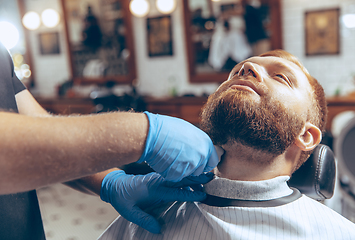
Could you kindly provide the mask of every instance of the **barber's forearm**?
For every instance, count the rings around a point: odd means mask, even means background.
[[[74,189],[87,194],[98,195],[100,195],[101,185],[102,181],[107,174],[113,171],[118,170],[120,169],[118,168],[113,168],[108,170],[107,170],[88,176],[75,180],[63,183],[64,184]]]
[[[0,131],[1,135],[0,166],[1,171],[0,178],[0,194],[4,194],[29,190],[57,182],[65,182],[129,163],[137,161],[141,155],[143,151],[148,130],[148,121],[146,115],[141,113],[113,113],[90,116],[68,117],[36,118],[7,113],[0,113]]]
[[[49,114],[36,100],[28,90],[23,90],[15,95],[17,105],[19,114],[36,117],[55,117]],[[92,175],[75,180],[63,183],[66,185],[81,192],[89,194],[99,195],[101,186],[101,183],[103,179],[108,173],[118,169],[116,168],[110,170],[106,170],[102,172],[96,173]]]

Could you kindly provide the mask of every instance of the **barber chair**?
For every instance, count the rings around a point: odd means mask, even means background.
[[[355,117],[349,121],[347,123],[340,132],[339,136],[335,140],[335,153],[338,160],[339,167],[339,171],[341,175],[341,180],[346,181],[355,186]],[[345,178],[348,179],[349,180],[345,180]]]
[[[339,174],[340,190],[342,196],[341,203],[342,207],[341,211],[342,215],[355,222],[355,117],[353,116],[352,118],[347,120],[345,124],[342,127],[338,135],[335,139],[334,143],[334,149],[336,158],[337,158]]]
[[[116,95],[113,90],[115,83],[111,81],[106,83],[104,88],[92,91],[90,94],[90,97],[95,105],[95,113],[98,113],[114,111],[128,111],[133,110],[137,112],[143,112],[146,108],[146,104],[142,96],[139,95],[134,87],[132,87],[129,93],[126,93],[120,96]]]
[[[316,200],[320,201],[331,198],[333,196],[335,184],[336,176],[336,168],[335,159],[334,155],[332,151],[328,146],[323,144],[319,144],[314,150],[312,154],[309,158],[298,170],[294,172],[290,179],[288,183],[290,187],[296,188],[302,193]],[[355,140],[355,134],[354,137]]]

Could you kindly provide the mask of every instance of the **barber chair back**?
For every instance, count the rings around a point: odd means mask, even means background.
[[[335,139],[335,154],[338,162],[340,183],[344,190],[346,190],[355,200],[355,118],[353,115],[352,119],[348,120],[344,125],[341,130],[339,134]]]
[[[334,155],[332,151],[327,145],[319,144],[314,150],[312,154],[309,158],[298,170],[294,172],[289,181],[289,186],[296,188],[302,193],[314,199],[319,201],[331,198],[333,196],[336,176],[336,168],[335,159]]]

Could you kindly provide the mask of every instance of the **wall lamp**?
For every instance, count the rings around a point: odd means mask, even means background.
[[[25,27],[30,30],[34,30],[38,29],[41,23],[42,22],[44,26],[49,27],[47,28],[52,28],[58,25],[59,21],[60,21],[60,17],[59,13],[55,10],[51,9],[45,9],[41,14],[41,16],[37,13],[33,11],[30,11],[25,14],[22,19],[22,22]]]
[[[132,14],[137,17],[142,17],[146,16],[149,12],[150,8],[149,2],[146,0],[131,0],[129,7]],[[164,14],[168,14],[174,11],[176,7],[176,0],[156,0],[156,6],[159,12],[160,12]]]

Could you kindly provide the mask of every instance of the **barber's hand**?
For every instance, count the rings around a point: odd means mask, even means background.
[[[202,192],[188,190],[187,186],[202,184],[209,182],[213,177],[212,173],[205,174],[195,177],[188,177],[179,182],[169,182],[165,180],[157,173],[152,173],[145,175],[127,175],[123,170],[117,170],[106,175],[102,182],[100,196],[102,200],[109,203],[126,219],[153,233],[160,233],[161,226],[155,218],[142,210],[142,209],[166,202],[179,201],[201,201],[205,199],[206,194]]]
[[[138,163],[145,161],[150,167],[163,176],[166,180],[173,181],[179,181],[183,178],[189,176],[197,176],[205,172],[211,171],[219,162],[219,158],[215,148],[211,140],[206,133],[193,125],[181,119],[177,118],[144,112],[147,116],[149,120],[149,131],[147,136],[145,149]]]

